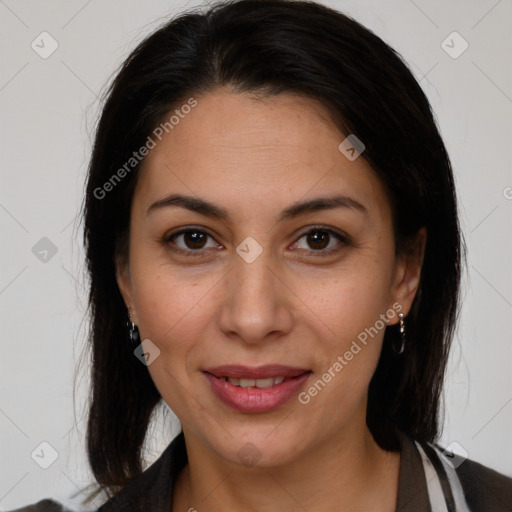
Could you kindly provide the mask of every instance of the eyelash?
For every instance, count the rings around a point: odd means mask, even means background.
[[[321,232],[327,234],[331,237],[337,238],[341,243],[333,248],[328,249],[310,250],[313,257],[326,257],[341,250],[344,245],[349,245],[350,241],[348,236],[337,232],[331,229],[320,226],[316,226],[301,234],[297,240],[297,241],[308,235]],[[188,257],[194,257],[203,256],[203,254],[206,249],[186,250],[174,247],[169,244],[174,239],[183,234],[190,233],[201,233],[213,238],[210,234],[203,230],[188,227],[167,235],[162,240],[172,251]]]

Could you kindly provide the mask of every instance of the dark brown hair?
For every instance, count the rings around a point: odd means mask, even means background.
[[[245,0],[220,3],[203,11],[188,12],[165,24],[142,42],[125,61],[109,89],[97,128],[88,177],[84,211],[84,237],[90,284],[89,305],[91,318],[92,392],[88,421],[87,444],[89,463],[99,486],[111,496],[142,471],[142,449],[151,415],[161,398],[145,366],[135,357],[126,337],[126,309],[115,279],[115,259],[126,255],[131,203],[140,167],[139,163],[105,194],[98,192],[132,156],[169,112],[187,99],[227,85],[237,92],[252,92],[270,95],[292,92],[318,100],[327,107],[342,134],[354,134],[367,146],[362,156],[370,164],[386,190],[393,210],[397,254],[407,250],[407,242],[425,225],[428,234],[420,286],[407,321],[407,349],[401,357],[396,357],[390,347],[398,335],[396,327],[387,327],[380,361],[370,384],[367,422],[377,442],[385,449],[397,449],[396,428],[419,440],[433,441],[438,434],[439,405],[447,357],[458,313],[462,247],[451,164],[425,95],[400,56],[373,33],[349,17],[313,2],[281,0]]]

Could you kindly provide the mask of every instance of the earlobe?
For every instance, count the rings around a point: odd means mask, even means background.
[[[421,272],[424,258],[427,236],[426,228],[422,227],[411,242],[407,251],[401,256],[396,268],[395,277],[392,294],[393,302],[401,305],[404,316],[408,315],[420,284]]]

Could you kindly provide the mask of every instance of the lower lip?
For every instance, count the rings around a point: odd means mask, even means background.
[[[232,385],[228,382],[207,373],[205,375],[209,381],[215,395],[225,404],[239,412],[248,413],[258,413],[270,411],[277,408],[285,403],[297,393],[309,376],[311,372],[307,372],[299,376],[288,379],[270,388],[261,389],[256,387],[250,388],[244,388]]]

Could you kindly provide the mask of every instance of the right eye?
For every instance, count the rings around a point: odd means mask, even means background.
[[[208,238],[214,238],[206,232],[198,229],[190,228],[186,228],[167,235],[164,240],[170,247],[174,251],[187,256],[200,256],[204,251],[206,242]],[[181,241],[182,247],[177,246],[176,241]],[[223,247],[215,244],[208,248]]]

